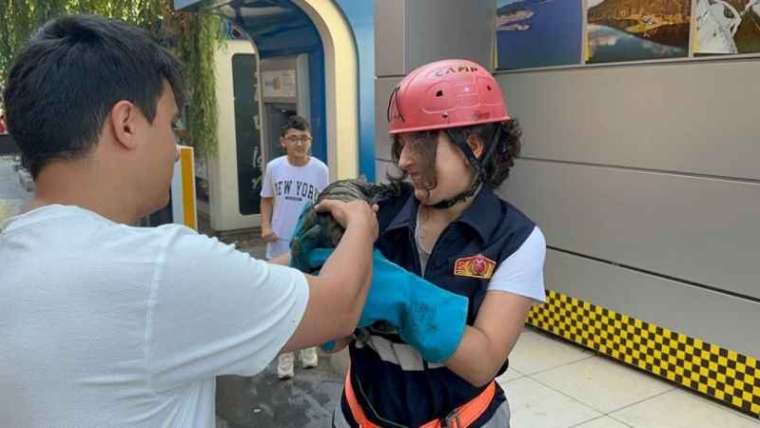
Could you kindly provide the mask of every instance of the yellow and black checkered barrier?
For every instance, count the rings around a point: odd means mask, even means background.
[[[705,395],[749,415],[760,418],[760,361],[753,357],[744,355],[607,309],[557,292],[547,291],[547,302],[531,310],[528,322],[532,326],[561,337]]]

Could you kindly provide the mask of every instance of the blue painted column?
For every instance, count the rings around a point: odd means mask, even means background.
[[[342,11],[351,28],[356,43],[359,68],[359,170],[370,182],[375,180],[375,102],[375,89],[374,85],[375,69],[374,8],[374,1],[366,0],[359,1],[355,0],[334,0]]]

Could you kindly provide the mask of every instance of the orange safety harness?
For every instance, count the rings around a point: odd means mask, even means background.
[[[468,402],[458,407],[453,411],[443,420],[437,419],[426,423],[418,428],[467,428],[479,418],[488,408],[494,397],[496,389],[495,384],[493,380],[480,394]],[[351,372],[349,370],[346,376],[345,383],[345,395],[351,412],[354,419],[358,424],[360,428],[383,428],[380,426],[370,421],[358,401],[354,392],[351,380]]]

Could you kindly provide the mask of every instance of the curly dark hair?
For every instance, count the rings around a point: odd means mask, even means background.
[[[466,141],[470,136],[474,136],[484,143],[484,153],[488,152],[491,138],[495,135],[496,127],[501,127],[500,136],[489,158],[483,166],[483,184],[491,188],[497,188],[508,178],[510,170],[514,164],[514,159],[519,156],[522,144],[521,140],[522,132],[516,118],[503,122],[469,126],[442,130],[414,132],[408,142],[412,144],[411,149],[418,157],[417,159],[425,188],[429,191],[435,188],[437,184],[435,167],[438,136],[442,131],[452,140]],[[393,137],[392,156],[394,162],[398,164],[403,146],[398,135]],[[389,173],[387,177],[392,183],[398,183],[404,181],[408,176],[401,170],[398,175]],[[476,172],[476,167],[471,165],[472,172]]]

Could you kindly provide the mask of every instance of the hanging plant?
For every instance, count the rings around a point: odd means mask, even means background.
[[[85,13],[117,18],[147,30],[162,44],[173,51],[184,63],[185,84],[188,91],[188,102],[185,121],[189,137],[183,143],[193,145],[201,154],[214,155],[218,144],[216,130],[218,124],[215,92],[214,53],[223,40],[220,19],[213,15],[179,12],[173,10],[173,0],[0,0],[0,86],[5,80],[10,66],[17,51],[38,27],[50,19],[61,15]]]

